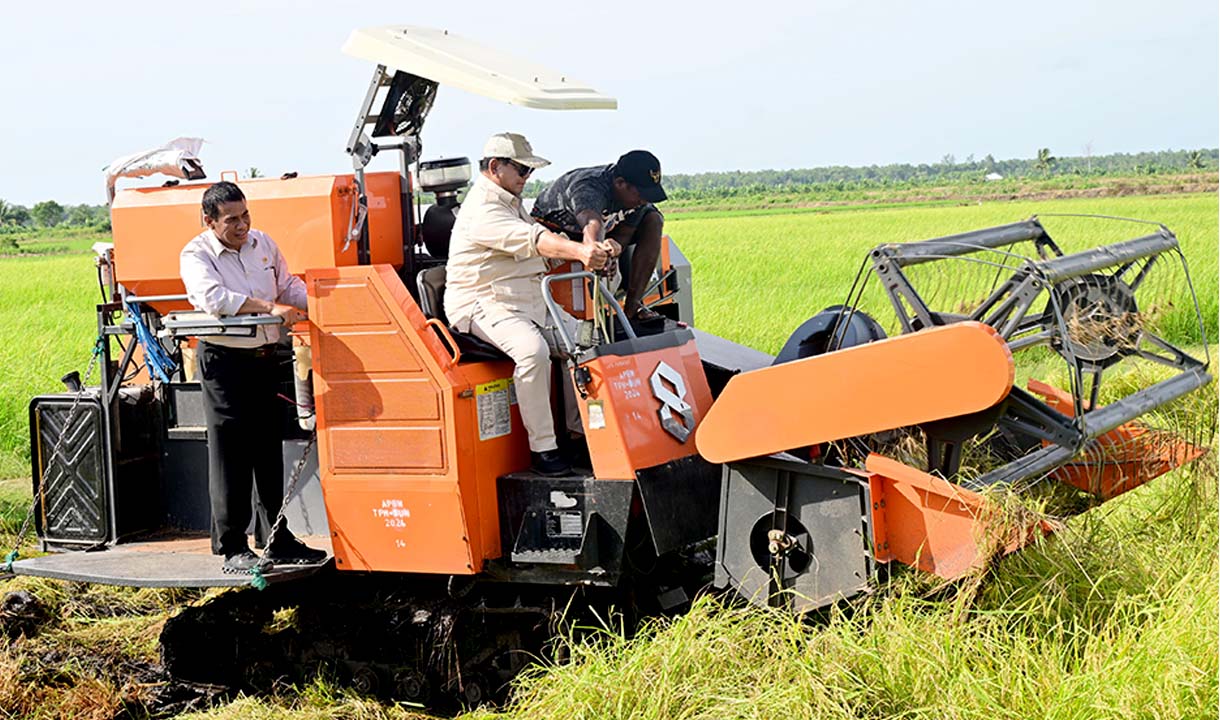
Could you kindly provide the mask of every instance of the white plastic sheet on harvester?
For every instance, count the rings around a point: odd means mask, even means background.
[[[193,173],[197,175],[202,173],[202,165],[198,157],[198,153],[204,141],[202,138],[193,138],[181,137],[173,140],[159,147],[139,152],[117,159],[104,169],[108,204],[113,201],[115,193],[115,185],[119,177],[143,177],[157,173],[186,179]]]

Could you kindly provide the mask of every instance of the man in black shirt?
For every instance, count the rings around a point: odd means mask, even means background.
[[[651,153],[643,150],[633,150],[620,157],[616,164],[577,169],[567,172],[542,191],[530,213],[545,225],[563,232],[575,241],[590,240],[595,243],[610,239],[621,245],[635,244],[635,248],[627,281],[624,309],[629,318],[645,321],[660,319],[658,313],[642,306],[643,294],[659,258],[664,217],[654,205],[668,198],[661,185],[660,161]]]

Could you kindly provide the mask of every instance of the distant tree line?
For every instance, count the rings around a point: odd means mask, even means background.
[[[109,208],[105,205],[89,205],[85,204],[64,206],[53,200],[48,200],[37,203],[30,208],[0,199],[0,234],[26,231],[39,228],[68,227],[86,227],[106,231],[110,230]]]
[[[1217,170],[1220,152],[1217,148],[1065,157],[1055,157],[1049,148],[1038,148],[1032,158],[997,160],[989,154],[980,159],[968,155],[962,162],[949,153],[936,164],[899,164],[860,166],[835,166],[782,170],[734,171],[665,175],[664,185],[668,193],[676,199],[696,199],[709,196],[722,197],[781,191],[791,193],[946,184],[981,183],[997,175],[1005,179],[1039,179],[1058,176],[1096,177],[1171,174]],[[0,199],[0,234],[61,226],[94,228],[103,231],[110,231],[109,208],[104,205],[62,205],[53,200],[42,201],[29,208]],[[534,197],[547,185],[541,181],[531,181],[525,189],[525,196]],[[257,168],[249,168],[248,177],[261,177]]]
[[[667,174],[663,182],[667,192],[678,199],[698,197],[705,194],[732,195],[779,190],[798,192],[804,190],[815,191],[828,187],[861,189],[953,183],[985,182],[988,175],[998,175],[1006,179],[1039,178],[1067,175],[1094,177],[1168,174],[1216,170],[1220,153],[1217,148],[1063,157],[1055,157],[1049,148],[1038,148],[1032,158],[997,160],[989,154],[977,160],[972,154],[960,162],[952,153],[943,156],[941,162],[932,164],[899,164],[860,166],[835,166],[782,170],[708,172],[695,174]],[[526,188],[526,196],[536,196],[547,183],[533,180]]]
[[[858,167],[836,166],[804,169],[718,172],[667,175],[663,183],[668,191],[695,191],[748,186],[776,187],[844,182],[887,184],[982,181],[990,174],[998,174],[1005,178],[1039,178],[1056,175],[1107,176],[1149,175],[1216,170],[1220,153],[1215,149],[1144,152],[1134,154],[1120,153],[1098,156],[1055,157],[1048,148],[1039,148],[1033,158],[997,160],[989,154],[980,159],[970,156],[960,162],[952,155],[947,155],[937,164],[895,164]]]

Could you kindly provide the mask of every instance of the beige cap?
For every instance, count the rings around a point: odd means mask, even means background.
[[[528,167],[536,169],[549,165],[550,161],[534,155],[530,144],[523,135],[505,132],[492,135],[485,145],[482,158],[507,158],[518,162]]]

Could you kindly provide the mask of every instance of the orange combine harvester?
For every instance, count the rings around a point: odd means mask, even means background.
[[[353,32],[344,51],[377,65],[347,146],[352,174],[241,180],[256,226],[272,235],[308,288],[308,316],[282,348],[287,510],[291,528],[332,552],[332,562],[244,577],[223,574],[208,548],[206,436],[190,350],[198,337],[248,333],[268,316],[210,317],[189,311],[178,275],[178,251],[200,228],[201,181],[121,190],[112,199],[114,247],[98,250],[104,301],[97,306],[101,384],[34,398],[30,410],[36,531],[46,555],[13,563],[18,574],[134,586],[268,586],[223,594],[168,621],[162,639],[166,667],[182,678],[239,685],[330,668],[363,690],[419,702],[449,696],[473,704],[494,694],[547,639],[555,617],[577,597],[607,596],[641,614],[679,610],[708,582],[755,602],[809,611],[869,590],[893,560],[953,579],[1040,534],[1040,520],[999,524],[992,489],[1028,491],[1062,482],[1104,501],[1198,457],[1201,449],[1137,419],[1210,382],[1208,366],[1145,328],[1137,300],[1149,285],[1190,279],[1169,229],[1100,248],[1064,252],[1037,219],[920,242],[878,246],[844,304],[815,313],[774,357],[695,329],[691,266],[668,237],[645,302],[667,318],[648,333],[629,324],[596,276],[567,265],[544,282],[544,299],[603,329],[565,340],[567,360],[554,369],[576,384],[584,433],[568,450],[589,455],[583,469],[560,479],[533,474],[507,357],[448,326],[442,310],[448,233],[471,168],[465,158],[420,161],[421,129],[440,83],[531,108],[612,110],[617,102],[567,76],[479,47],[451,34],[415,27],[383,27]],[[1121,363],[1155,365],[1154,379],[1124,398],[1102,392],[1103,374]],[[1062,389],[1036,380],[1018,387],[1024,357],[1067,378]],[[297,627],[268,630],[273,612],[296,607]],[[888,326],[866,314],[865,297],[888,300]],[[397,171],[365,171],[378,154],[395,154]],[[424,217],[416,215],[420,192],[436,196]]]

